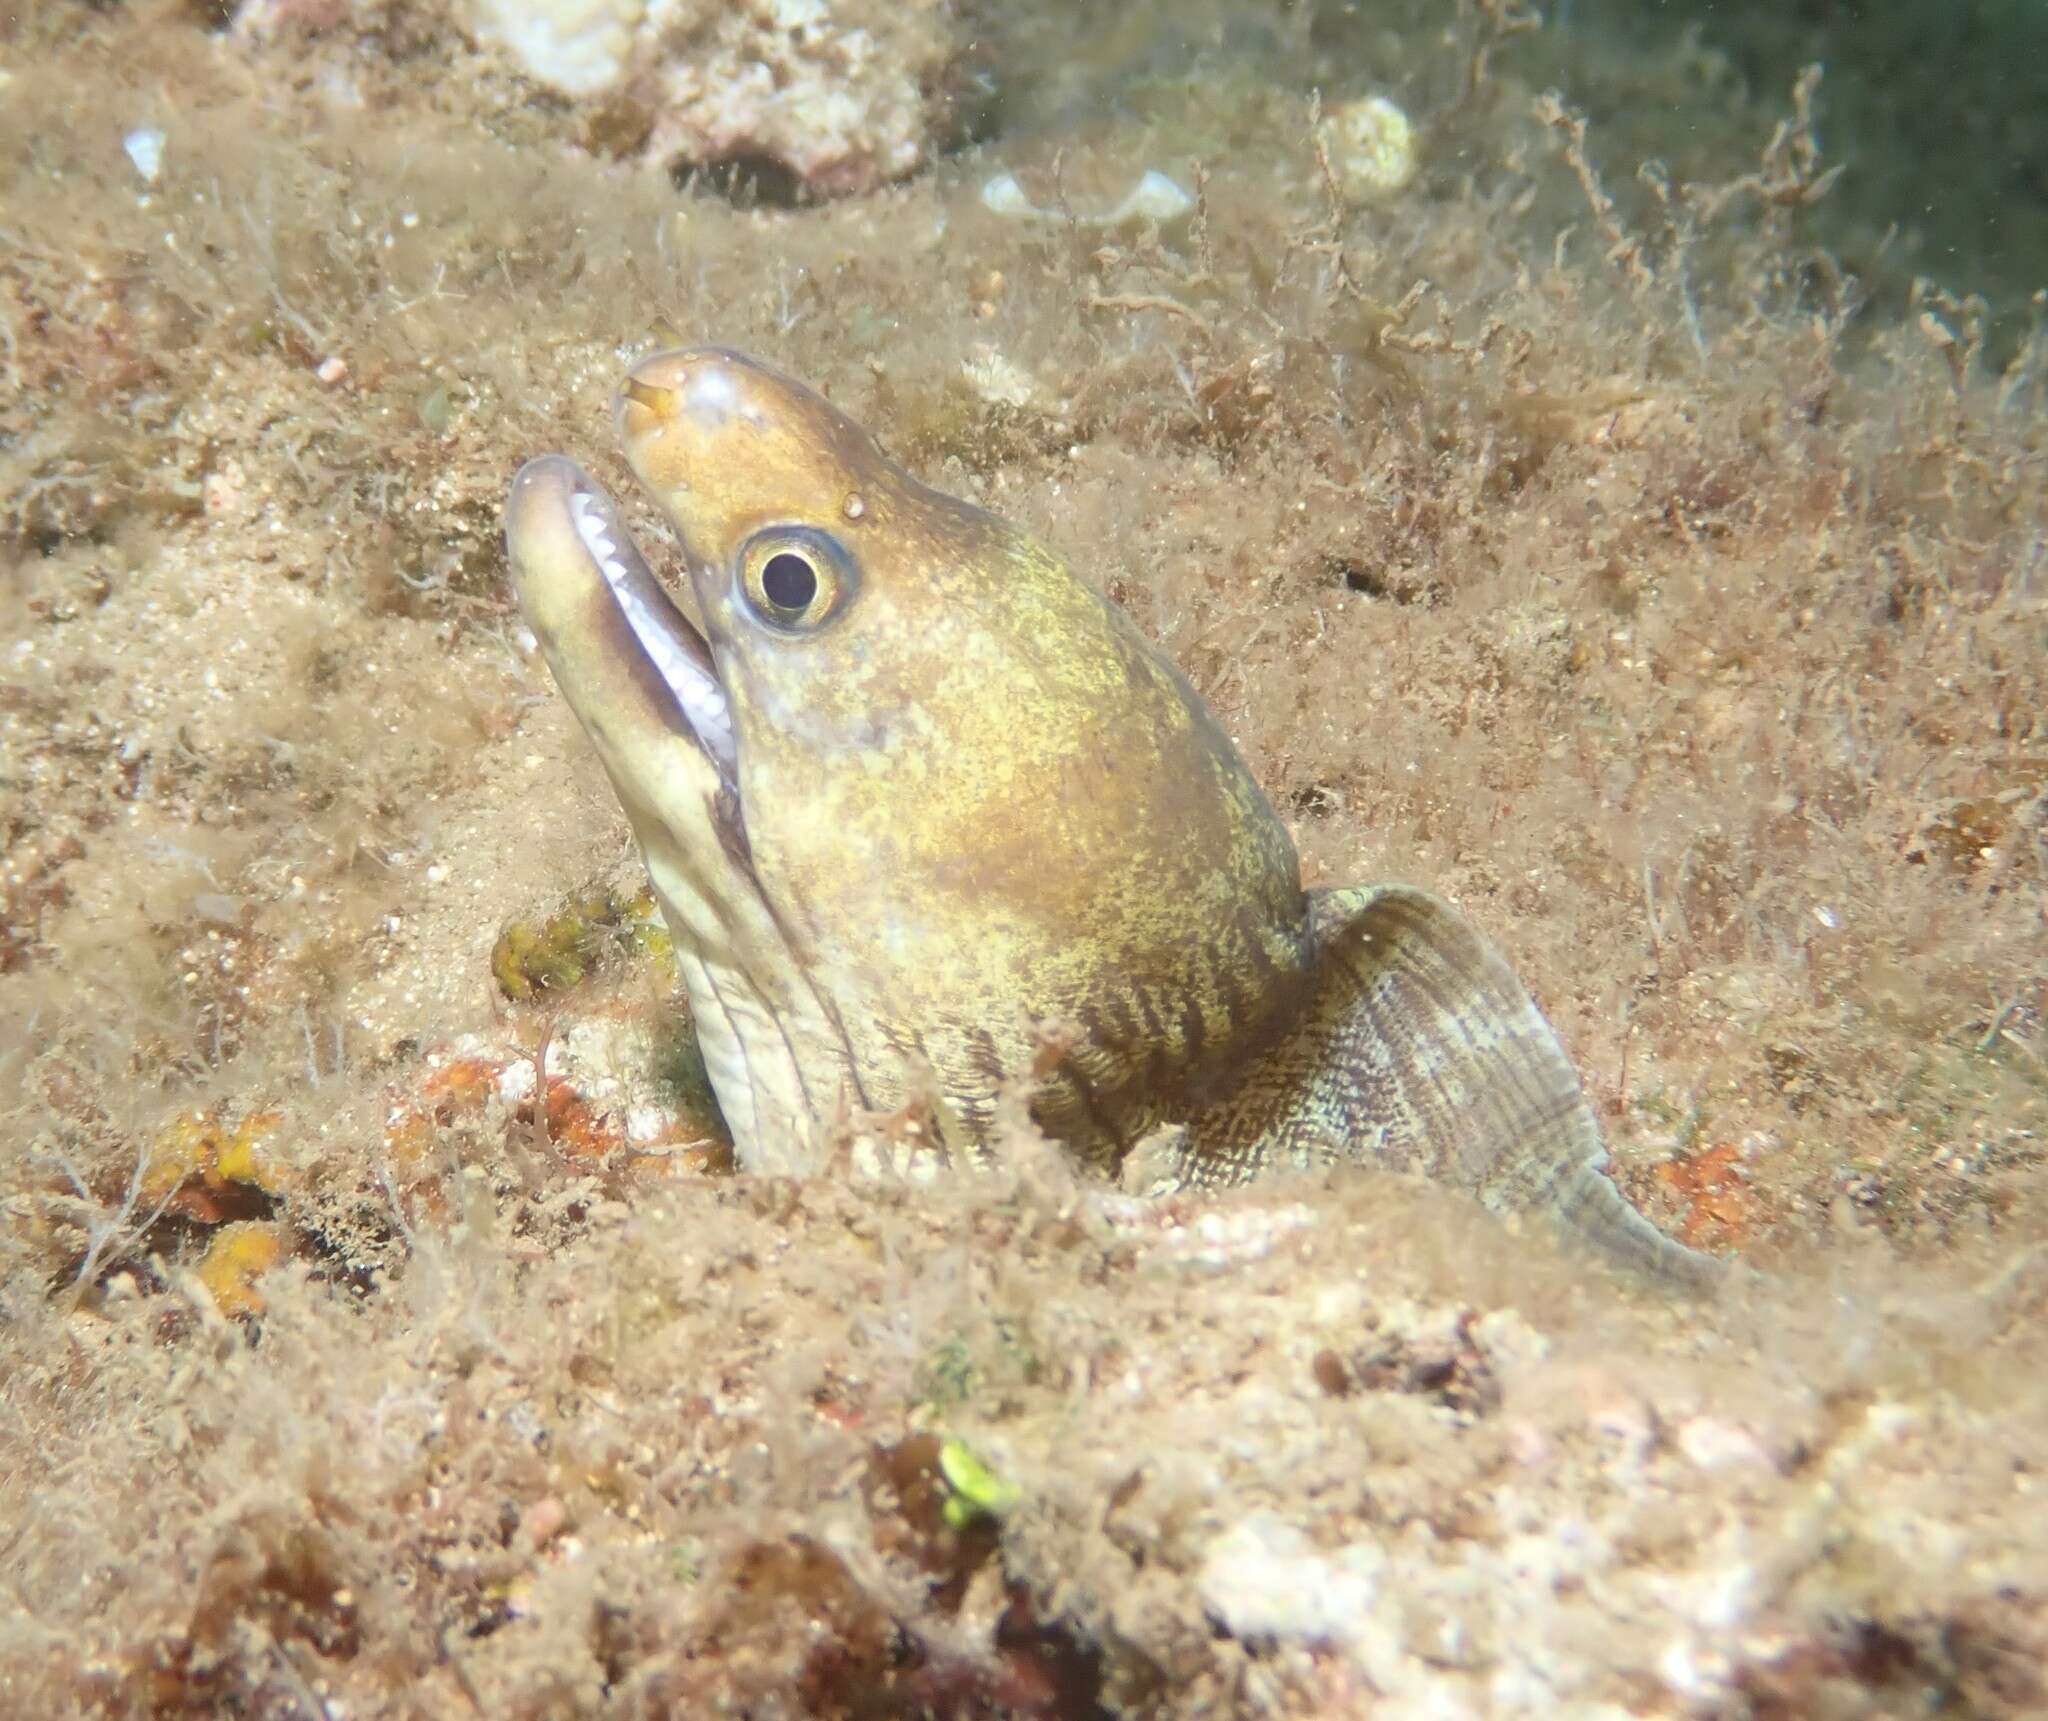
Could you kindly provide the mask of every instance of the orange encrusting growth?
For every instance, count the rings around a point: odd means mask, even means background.
[[[198,1276],[222,1313],[229,1316],[254,1316],[264,1314],[267,1304],[253,1282],[283,1261],[288,1241],[283,1226],[269,1221],[246,1221],[223,1226],[214,1237],[198,1267]]]
[[[274,1110],[254,1111],[233,1126],[224,1125],[219,1109],[183,1112],[161,1133],[152,1148],[141,1186],[141,1200],[148,1205],[210,1227],[247,1214],[252,1201],[261,1206],[284,1191],[282,1171],[264,1145],[279,1127],[280,1114]]]
[[[1679,1205],[1678,1235],[1686,1244],[1697,1247],[1740,1246],[1747,1241],[1758,1214],[1742,1148],[1725,1142],[1656,1167],[1657,1185]]]

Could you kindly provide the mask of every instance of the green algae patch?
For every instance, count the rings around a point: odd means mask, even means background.
[[[1015,1509],[1023,1497],[1018,1485],[992,1470],[971,1448],[957,1438],[947,1438],[940,1446],[937,1465],[949,1491],[942,1508],[945,1521],[955,1528],[963,1528],[982,1518],[1000,1519]]]
[[[517,919],[502,929],[491,954],[491,971],[503,996],[514,1002],[529,1002],[540,992],[570,989],[592,974],[611,953],[636,952],[660,964],[665,974],[673,978],[674,962],[671,940],[647,889],[630,894],[602,887],[573,894],[556,912],[539,920]]]

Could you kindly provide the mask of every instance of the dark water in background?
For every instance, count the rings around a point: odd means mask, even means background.
[[[1689,31],[1728,59],[1752,92],[1788,91],[1801,66],[1817,61],[1826,67],[1820,132],[1828,160],[1849,164],[1817,226],[1820,236],[1899,225],[1913,266],[1954,291],[1983,293],[2002,327],[2024,326],[2023,307],[2048,281],[2048,0],[1555,0],[1549,19],[1566,33],[1665,51]]]
[[[1843,168],[1818,205],[1799,213],[1801,239],[1841,262],[1879,317],[1893,321],[1910,309],[1916,280],[1986,301],[1986,358],[1995,369],[2048,306],[2029,304],[2048,284],[2048,0],[1548,0],[1314,0],[1294,6],[1247,0],[1165,0],[1106,8],[1099,0],[1044,0],[1022,7],[966,0],[983,49],[988,101],[965,128],[981,140],[1060,135],[1164,85],[1260,77],[1287,89],[1321,89],[1328,100],[1384,89],[1420,118],[1456,98],[1442,81],[1457,51],[1437,52],[1487,17],[1543,21],[1543,28],[1502,34],[1493,66],[1531,91],[1554,89],[1589,121],[1593,157],[1625,212],[1641,203],[1637,164],[1660,161],[1674,183],[1718,184],[1752,167],[1777,121],[1788,116],[1802,68],[1824,69],[1813,107],[1822,168]]]

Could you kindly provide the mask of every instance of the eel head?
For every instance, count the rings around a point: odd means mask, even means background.
[[[702,628],[693,627],[634,546],[616,505],[587,473],[560,455],[534,460],[516,478],[508,507],[508,543],[521,605],[628,813],[678,949],[700,1039],[743,1166],[803,1168],[824,1122],[844,1104],[889,1109],[936,1083],[971,1138],[985,1128],[1000,1084],[1032,1067],[1040,1021],[1070,1023],[1080,1037],[1035,1102],[1042,1122],[1089,1157],[1107,1161],[1296,1005],[1307,963],[1308,914],[1291,843],[1225,737],[1180,674],[1060,558],[1013,526],[914,480],[844,414],[804,386],[729,350],[656,354],[635,367],[616,400],[615,425],[632,468],[674,524]]]

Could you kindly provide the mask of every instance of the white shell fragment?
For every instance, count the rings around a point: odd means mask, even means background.
[[[1021,219],[1041,218],[1045,212],[1040,211],[1027,195],[1014,175],[1004,172],[994,176],[986,182],[981,193],[981,201],[990,212],[1003,217]]]
[[[1378,201],[1400,192],[1413,180],[1417,166],[1417,142],[1411,120],[1397,104],[1383,96],[1372,96],[1341,104],[1323,118],[1319,130],[1332,170],[1346,199],[1355,203]]]
[[[1134,219],[1143,219],[1165,224],[1189,214],[1196,207],[1193,197],[1168,176],[1155,170],[1147,170],[1119,207],[1104,219],[1113,226]]]
[[[1188,215],[1195,207],[1195,199],[1171,177],[1156,170],[1146,170],[1119,202],[1102,210],[1077,209],[1071,217],[1080,226],[1112,229],[1143,220],[1164,226]],[[1014,174],[1004,171],[987,180],[981,191],[981,203],[992,213],[1010,219],[1045,221],[1068,220],[1067,211],[1044,208],[1033,201]]]
[[[129,131],[122,140],[124,150],[144,184],[154,186],[160,179],[166,135],[160,128],[146,127]]]

